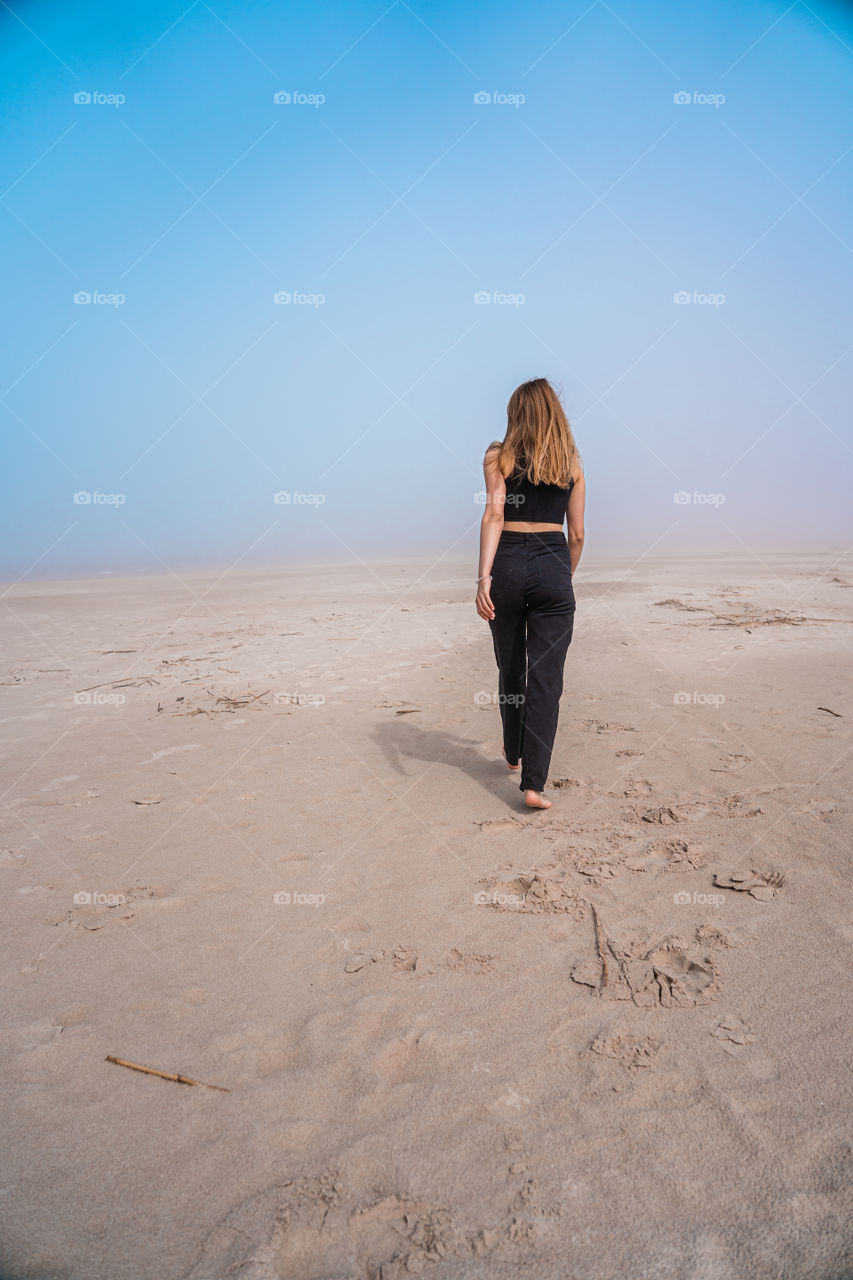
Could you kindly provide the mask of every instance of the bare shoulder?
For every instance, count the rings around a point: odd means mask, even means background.
[[[497,460],[499,452],[502,446],[502,442],[494,441],[488,447],[484,456],[484,465],[494,465]]]

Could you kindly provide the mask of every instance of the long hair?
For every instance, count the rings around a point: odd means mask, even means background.
[[[579,461],[579,455],[572,431],[558,396],[546,378],[536,378],[523,383],[512,393],[507,406],[507,430],[498,455],[498,468],[505,479],[516,471],[525,473],[531,482],[537,484],[554,484],[566,489]]]

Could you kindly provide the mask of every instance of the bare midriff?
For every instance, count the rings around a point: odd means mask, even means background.
[[[509,532],[529,533],[533,533],[549,531],[556,531],[561,532],[564,524],[525,522],[516,521],[512,522],[504,521],[504,529]]]

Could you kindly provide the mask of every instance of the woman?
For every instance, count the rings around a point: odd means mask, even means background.
[[[476,607],[480,616],[489,622],[498,669],[504,758],[511,771],[521,770],[520,788],[529,807],[545,809],[552,805],[543,795],[556,733],[566,653],[572,637],[575,608],[572,580],[584,543],[585,481],[573,435],[559,398],[545,378],[526,381],[513,392],[507,407],[507,430],[503,441],[491,444],[483,460],[487,497],[481,528]],[[568,538],[562,531],[567,519]]]

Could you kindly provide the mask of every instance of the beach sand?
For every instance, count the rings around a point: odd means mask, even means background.
[[[4,1279],[97,1280],[400,1280],[408,1276],[558,1280],[836,1280],[853,1274],[853,1170],[850,957],[853,940],[850,809],[853,562],[824,555],[603,561],[586,556],[575,581],[578,609],[549,784],[550,812],[529,812],[499,753],[497,679],[488,627],[474,612],[471,561],[416,562],[19,584],[6,591],[3,621],[2,1083],[5,1138],[0,1203],[0,1274]],[[224,1087],[228,1093],[156,1078],[105,1061],[107,1054]]]

